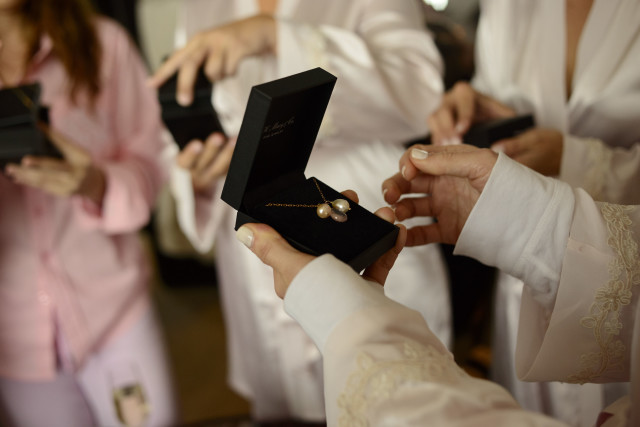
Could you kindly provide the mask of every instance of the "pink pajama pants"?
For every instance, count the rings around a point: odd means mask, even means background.
[[[61,354],[61,366],[57,376],[53,381],[41,382],[18,381],[0,377],[0,425],[11,427],[87,427],[91,426],[116,427],[123,425],[117,417],[114,401],[114,389],[129,381],[141,384],[145,399],[149,406],[149,411],[143,426],[148,427],[175,426],[179,419],[175,394],[162,334],[154,312],[149,310],[126,331],[90,357],[85,365],[75,373],[65,365],[65,355]]]

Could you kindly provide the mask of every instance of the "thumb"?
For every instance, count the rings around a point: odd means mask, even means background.
[[[51,142],[60,152],[67,161],[72,164],[90,164],[90,157],[85,150],[71,142],[61,134],[45,124],[40,124],[40,128],[46,135]]]
[[[265,224],[259,223],[252,223],[244,225],[237,230],[236,235],[237,239],[246,246],[265,264],[273,268],[274,274],[276,294],[283,299],[291,282],[303,267],[313,260],[313,256],[301,252],[295,249],[278,233],[271,227]]]

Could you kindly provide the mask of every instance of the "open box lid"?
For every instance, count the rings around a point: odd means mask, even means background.
[[[40,84],[36,83],[14,87],[7,87],[0,90],[0,128],[26,124],[32,124],[37,123],[41,89]]]
[[[319,67],[311,70],[252,87],[221,197],[226,202],[237,210],[244,210],[289,186],[296,181],[305,180],[304,173],[335,83],[337,78]]]

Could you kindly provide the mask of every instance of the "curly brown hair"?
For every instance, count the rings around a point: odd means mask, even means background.
[[[100,91],[100,63],[102,50],[95,27],[96,14],[88,0],[25,0],[22,6],[25,19],[35,26],[37,36],[45,34],[51,38],[53,46],[53,51],[63,65],[70,79],[70,96],[73,101],[81,89],[85,89],[93,102]],[[35,36],[31,43],[31,52],[35,53],[38,47],[39,39]]]

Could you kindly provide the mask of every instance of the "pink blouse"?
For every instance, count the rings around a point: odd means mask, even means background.
[[[94,161],[105,173],[107,185],[102,208],[79,196],[67,198],[53,196],[36,189],[14,184],[0,173],[0,375],[23,380],[42,380],[52,378],[56,371],[55,335],[59,333],[64,337],[75,366],[79,366],[88,355],[137,318],[150,303],[147,287],[149,275],[148,264],[137,232],[147,223],[158,191],[164,181],[167,168],[162,162],[163,145],[159,106],[154,92],[145,85],[146,71],[137,51],[125,32],[114,23],[105,19],[97,19],[97,28],[103,51],[101,66],[102,89],[93,112],[84,98],[74,105],[67,96],[68,78],[63,66],[52,51],[51,39],[43,37],[40,48],[28,67],[24,82],[39,82],[43,85],[42,103],[50,107],[50,123],[53,128],[90,152]]]

